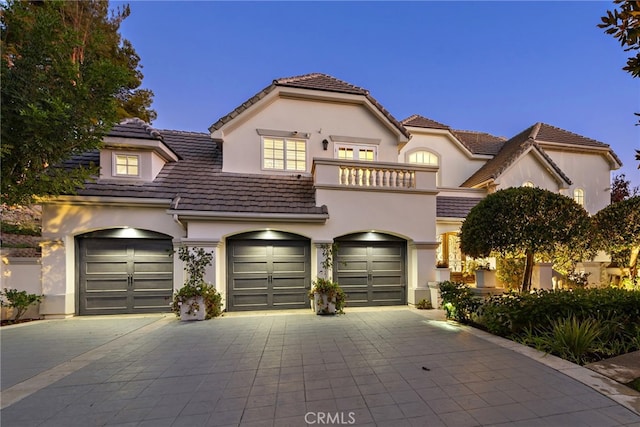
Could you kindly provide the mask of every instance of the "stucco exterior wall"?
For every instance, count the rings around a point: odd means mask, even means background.
[[[488,160],[473,158],[467,153],[446,133],[434,131],[435,132],[428,132],[419,128],[409,128],[412,135],[410,140],[400,151],[398,157],[398,161],[402,163],[408,162],[408,155],[413,152],[423,149],[435,153],[439,158],[438,187],[458,187]]]
[[[533,183],[535,187],[545,189],[554,192],[558,192],[560,188],[558,182],[536,157],[531,151],[528,154],[522,157],[515,163],[509,166],[500,176],[498,189],[503,189],[513,187],[521,187],[524,183],[528,181]]]
[[[142,206],[108,206],[65,204],[44,204],[42,210],[42,292],[45,296],[39,312],[50,318],[74,315],[77,311],[77,297],[76,270],[77,256],[75,246],[75,236],[93,231],[114,228],[142,229],[158,232],[173,237],[174,241],[178,241],[186,234],[185,230],[166,213],[167,206],[146,207]],[[181,264],[174,259],[174,285],[182,282],[183,272]]]
[[[262,140],[256,129],[263,129],[292,132],[297,131],[300,135],[309,133],[309,138],[302,137],[307,143],[307,174],[311,171],[313,157],[333,158],[335,145],[331,138],[332,135],[379,140],[379,144],[373,144],[377,149],[378,161],[397,162],[398,137],[381,123],[379,119],[366,107],[360,104],[284,98],[275,97],[267,104],[253,106],[256,110],[237,127],[225,131],[223,146],[224,152],[223,171],[227,172],[272,174],[280,172],[269,170],[262,170],[261,158],[262,150]],[[322,142],[326,138],[329,142],[328,150],[323,150]],[[290,174],[294,172],[289,171],[281,173]]]
[[[596,153],[584,153],[555,150],[545,147],[545,151],[572,181],[571,186],[562,193],[573,198],[573,190],[579,188],[584,190],[584,207],[590,214],[594,214],[611,203],[610,202],[611,174],[611,166],[603,155]]]

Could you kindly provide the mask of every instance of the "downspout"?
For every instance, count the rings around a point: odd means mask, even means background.
[[[187,231],[187,227],[180,221],[177,213],[173,213],[173,220],[183,228],[183,230]],[[180,199],[180,196],[176,196],[172,202],[171,204],[173,210],[177,210]]]

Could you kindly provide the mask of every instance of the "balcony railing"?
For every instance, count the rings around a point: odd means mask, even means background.
[[[382,168],[371,165],[362,166],[339,166],[339,184],[346,186],[374,187],[397,188],[415,188],[415,171],[402,168]]]
[[[380,162],[348,161],[336,159],[314,158],[313,171],[315,186],[320,187],[327,187],[395,191],[414,191],[419,190],[434,191],[436,187],[436,176],[438,168],[433,166],[415,165],[411,164]]]

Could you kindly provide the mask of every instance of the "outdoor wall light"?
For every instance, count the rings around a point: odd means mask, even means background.
[[[322,144],[324,152],[325,151],[327,151],[329,142],[328,141],[327,139],[323,139]]]

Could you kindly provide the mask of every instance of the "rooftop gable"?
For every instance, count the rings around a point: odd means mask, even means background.
[[[507,170],[509,166],[513,164],[530,150],[534,150],[544,162],[549,166],[550,170],[557,180],[570,186],[571,181],[557,165],[544,151],[536,141],[534,137],[539,131],[540,123],[537,123],[518,134],[504,143],[499,151],[493,158],[489,160],[460,186],[465,187],[473,187],[483,185],[484,183],[497,180],[503,172]]]
[[[278,87],[285,87],[301,89],[312,90],[362,96],[372,104],[375,109],[403,136],[408,139],[411,136],[401,123],[397,120],[376,100],[370,94],[368,90],[359,87],[325,74],[319,73],[312,73],[303,75],[276,79],[269,85],[228,114],[221,118],[209,127],[209,132],[214,133],[272,92]]]
[[[405,126],[409,126],[414,127],[436,129],[443,129],[447,130],[451,128],[447,125],[417,114],[415,114],[409,117],[408,117],[400,122]]]

